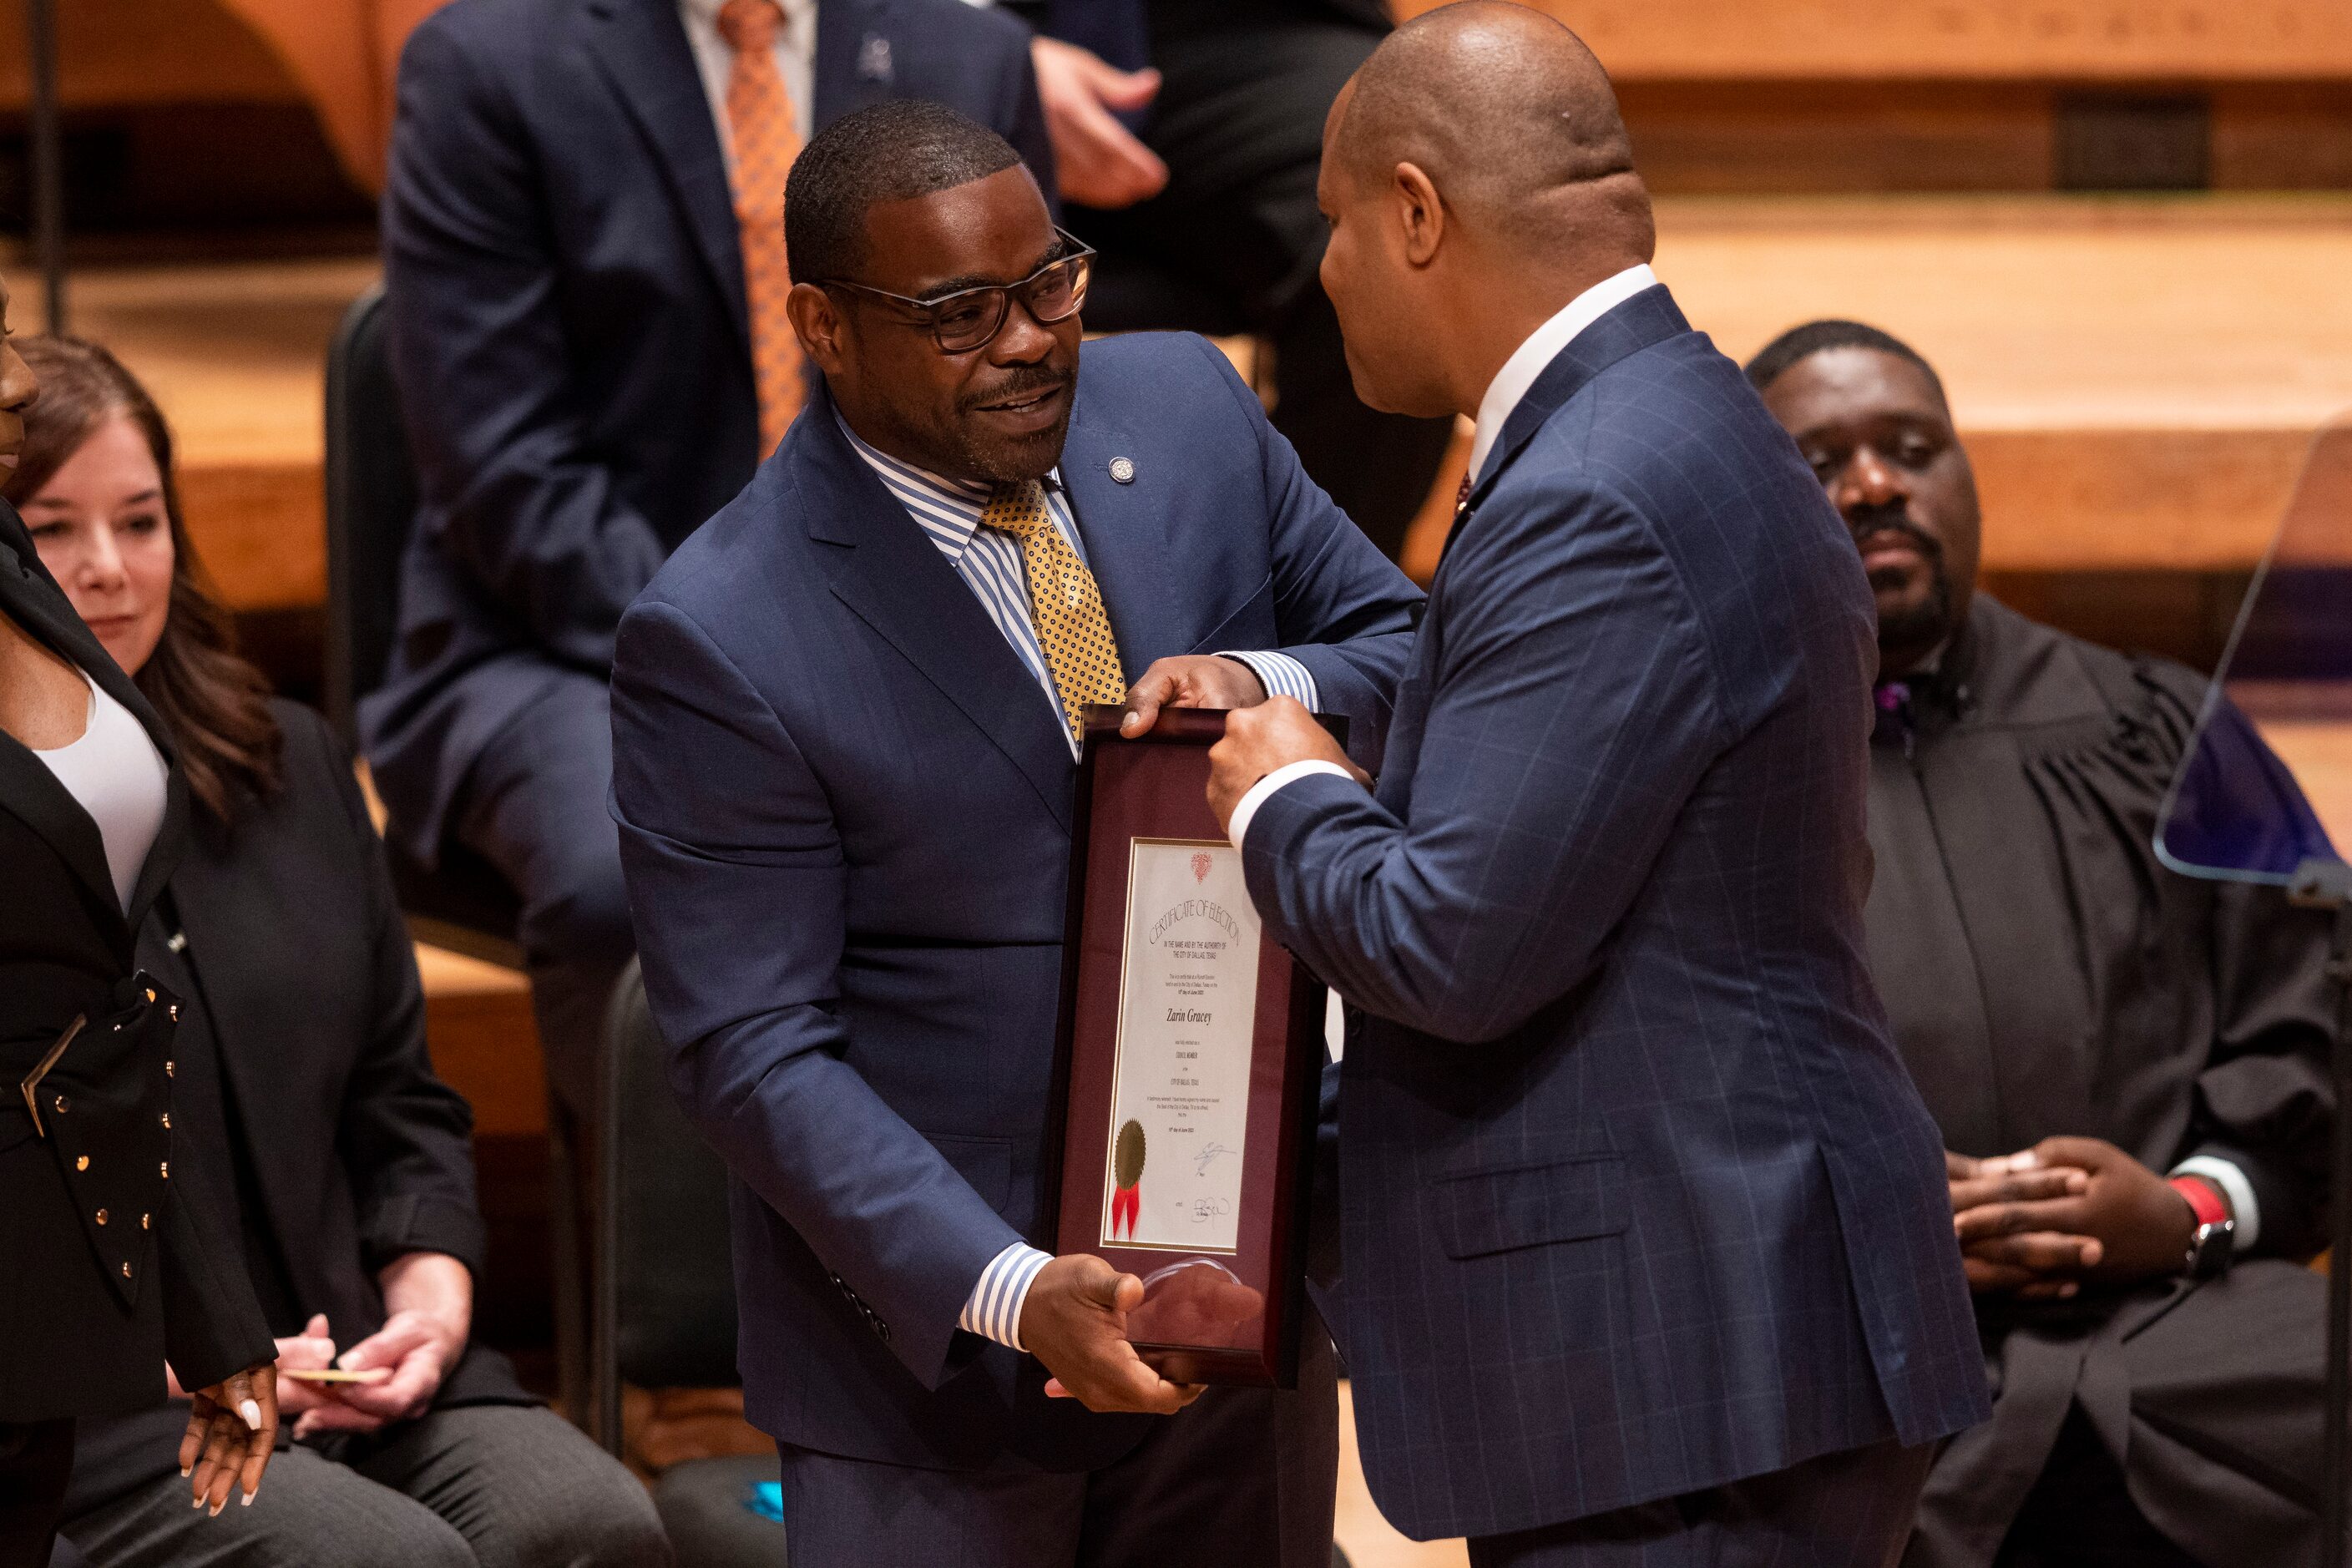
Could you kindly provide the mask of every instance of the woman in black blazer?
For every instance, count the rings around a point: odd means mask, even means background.
[[[31,339],[21,345],[43,384],[17,472],[3,485],[75,606],[153,702],[188,763],[190,847],[139,932],[139,960],[184,1001],[175,1082],[189,1125],[222,1129],[249,1273],[280,1357],[280,1396],[296,1441],[273,1469],[268,1504],[197,1529],[152,1441],[176,1416],[167,1404],[82,1428],[63,1532],[94,1566],[180,1561],[203,1548],[244,1564],[663,1563],[668,1552],[643,1488],[614,1459],[523,1391],[502,1356],[470,1342],[473,1282],[484,1252],[465,1101],[431,1070],[415,955],[349,753],[313,711],[268,697],[261,676],[229,649],[224,615],[204,591],[173,500],[167,430],[145,392],[101,348],[71,340]],[[374,1384],[315,1384],[299,1374],[328,1368],[380,1374]]]
[[[184,847],[186,790],[171,737],[47,574],[16,510],[0,503],[0,1568],[46,1563],[73,1454],[73,1420],[145,1405],[163,1390],[165,1364],[198,1395],[155,1440],[162,1463],[180,1432],[180,1468],[215,1514],[237,1482],[250,1501],[275,1440],[274,1352],[247,1279],[232,1226],[207,1201],[204,1139],[173,1124],[177,998],[137,972],[132,934]],[[14,349],[0,343],[0,466],[15,466],[34,380]]]

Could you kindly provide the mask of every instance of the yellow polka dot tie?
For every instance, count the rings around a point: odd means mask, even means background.
[[[1024,558],[1034,626],[1074,737],[1079,735],[1084,710],[1088,704],[1121,702],[1127,689],[1116,643],[1096,581],[1087,565],[1049,518],[1043,484],[1031,480],[997,486],[983,511],[981,524],[1013,536]]]
[[[782,219],[787,175],[801,146],[793,106],[774,59],[773,45],[784,20],[774,0],[726,0],[718,16],[719,29],[733,53],[725,99],[733,160],[732,184],[742,255],[759,420],[761,455],[774,450],[804,401],[803,357],[784,306],[791,289]]]

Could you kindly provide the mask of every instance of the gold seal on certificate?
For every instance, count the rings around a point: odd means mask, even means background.
[[[1128,1331],[1142,1358],[1173,1380],[1286,1386],[1293,1381],[1303,1300],[1302,1252],[1325,992],[1278,944],[1267,941],[1248,891],[1243,858],[1221,837],[1205,800],[1208,748],[1223,732],[1222,712],[1166,709],[1146,737],[1121,738],[1116,708],[1090,712],[1076,805],[1062,1028],[1066,1079],[1055,1252],[1093,1252],[1144,1280],[1145,1300],[1128,1316]]]
[[[1260,921],[1248,898],[1239,853],[1223,841],[1137,837],[1130,839],[1126,931],[1109,1123],[1111,1163],[1100,1245],[1228,1256],[1236,1251],[1261,945]]]

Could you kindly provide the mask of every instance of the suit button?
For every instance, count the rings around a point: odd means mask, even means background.
[[[172,1125],[169,1114],[165,1112],[161,1115],[161,1124],[164,1130],[169,1131]]]
[[[173,1076],[175,1066],[175,1061],[167,1059],[164,1065],[167,1078]]]
[[[94,1218],[97,1225],[102,1226],[108,1224],[109,1218],[109,1211],[102,1207],[95,1212]]]
[[[90,1159],[87,1154],[77,1157],[75,1169],[79,1172],[85,1172],[90,1167]]]
[[[58,1094],[53,1100],[53,1108],[56,1113],[62,1115],[68,1113],[69,1109],[69,1101],[67,1096]]]
[[[169,1180],[169,1172],[168,1162],[162,1162],[159,1167],[162,1179]]]
[[[120,1265],[121,1275],[127,1279],[132,1276],[132,1267],[130,1262],[124,1261]]]
[[[143,1212],[141,1216],[141,1225],[143,1231],[151,1228],[151,1215]]]

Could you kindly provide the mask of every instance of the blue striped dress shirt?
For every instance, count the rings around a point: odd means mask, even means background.
[[[864,442],[842,422],[842,433],[965,583],[1036,682],[1057,723],[1066,728],[1055,681],[1032,621],[1024,563],[1018,543],[1010,534],[980,526],[991,488],[948,479],[882,453]],[[1015,1241],[986,1266],[960,1318],[959,1327],[1021,1351],[1018,1325],[1028,1289],[1052,1255]],[[1251,668],[1269,695],[1289,695],[1314,710],[1319,697],[1311,673],[1296,659],[1276,651],[1223,651]],[[1045,478],[1047,512],[1055,527],[1083,562],[1087,556],[1056,469]],[[1071,734],[1073,755],[1079,753],[1079,741]]]

